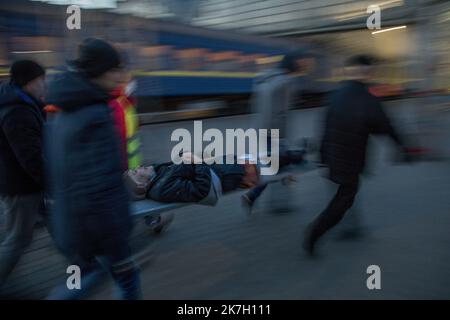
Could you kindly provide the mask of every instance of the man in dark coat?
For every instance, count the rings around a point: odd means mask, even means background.
[[[0,288],[16,264],[24,250],[32,240],[33,231],[42,203],[43,181],[42,132],[44,121],[41,99],[45,92],[45,71],[38,63],[28,60],[20,60],[12,64],[10,72],[10,80],[3,83],[0,88],[0,209],[5,214],[6,235],[0,246]]]
[[[48,164],[50,192],[54,202],[51,212],[51,229],[56,244],[71,261],[81,267],[82,289],[63,292],[57,290],[48,298],[61,299],[79,298],[87,294],[90,284],[83,282],[92,273],[98,272],[99,262],[110,273],[121,290],[122,299],[140,299],[140,286],[139,271],[132,260],[128,240],[132,226],[127,190],[122,178],[122,164],[110,107],[108,106],[109,94],[120,83],[121,71],[121,60],[117,51],[107,42],[97,39],[87,39],[80,44],[78,59],[71,64],[74,70],[63,74],[49,85],[48,102],[61,110],[53,118],[47,132],[48,142]]]
[[[339,222],[347,211],[353,204],[356,195],[358,191],[359,175],[363,172],[365,164],[368,139],[371,134],[384,134],[390,136],[398,145],[402,146],[402,142],[390,122],[377,98],[370,93],[366,82],[370,77],[373,70],[373,61],[371,57],[361,55],[349,59],[348,70],[352,80],[344,81],[339,89],[330,96],[330,103],[327,110],[321,151],[322,161],[329,169],[329,179],[339,186],[335,195],[326,208],[311,224],[308,230],[303,244],[304,248],[308,253],[312,254],[316,242],[322,235]]]

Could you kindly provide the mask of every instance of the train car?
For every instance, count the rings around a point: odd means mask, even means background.
[[[153,119],[156,112],[160,119],[167,120],[196,116],[200,117],[248,112],[248,102],[254,77],[263,69],[273,66],[293,46],[290,42],[216,31],[184,25],[177,23],[136,17],[108,12],[104,10],[82,9],[81,30],[66,29],[67,7],[19,0],[12,5],[8,1],[0,0],[0,76],[6,77],[9,64],[15,59],[30,58],[42,63],[48,68],[50,74],[61,71],[66,60],[74,58],[78,43],[84,38],[91,36],[101,37],[114,43],[126,56],[131,73],[135,76],[138,84],[136,93],[139,102],[138,109],[139,113],[144,114],[143,119]]]
[[[210,110],[227,109],[228,113],[248,112],[247,103],[251,93],[253,80],[259,71],[278,62],[289,49],[287,45],[283,47],[272,45],[268,40],[263,43],[245,38],[198,28],[174,27],[173,25],[169,28],[161,22],[157,35],[157,44],[140,49],[142,55],[146,55],[145,65],[141,65],[139,70],[134,72],[139,87],[137,94],[142,102],[139,110],[143,113],[153,111],[181,111],[189,109],[204,109],[207,104]]]
[[[218,31],[184,25],[174,22],[143,18],[108,12],[104,10],[83,9],[81,30],[70,30],[66,29],[67,7],[20,0],[13,2],[0,0],[0,76],[7,77],[7,68],[11,61],[21,58],[32,58],[44,64],[49,70],[49,74],[61,71],[66,60],[75,57],[78,42],[89,36],[101,37],[114,43],[125,54],[131,72],[137,80],[138,111],[144,123],[245,113],[249,112],[249,98],[251,94],[253,81],[259,72],[278,63],[286,52],[299,47],[314,53],[315,57],[313,72],[302,78],[299,84],[299,91],[294,108],[315,107],[323,104],[323,97],[337,85],[334,58],[321,46],[309,47],[306,43],[314,43],[313,39],[276,39]],[[381,82],[373,86],[372,91],[379,96],[389,98],[402,96],[405,92],[404,87]]]

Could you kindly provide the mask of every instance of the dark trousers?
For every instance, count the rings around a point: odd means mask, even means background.
[[[350,179],[355,181],[353,181],[340,184],[336,193],[326,208],[311,224],[309,232],[310,241],[315,242],[330,229],[339,223],[344,216],[348,209],[350,209],[353,204],[355,198],[358,191],[358,179]]]
[[[140,283],[140,271],[131,257],[128,246],[119,244],[119,248],[115,252],[89,258],[71,258],[72,264],[79,266],[81,270],[81,289],[68,289],[66,284],[57,287],[53,289],[46,299],[51,300],[78,300],[88,298],[96,287],[103,282],[105,276],[109,274],[113,279],[119,290],[119,298],[126,300],[137,300],[142,298]]]
[[[3,241],[0,245],[0,287],[2,286],[13,269],[19,260],[21,256],[32,240],[34,227],[43,201],[42,192],[12,196],[0,195],[0,209],[5,216],[6,235]]]

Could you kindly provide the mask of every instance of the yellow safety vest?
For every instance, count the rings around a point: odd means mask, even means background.
[[[127,143],[128,165],[129,169],[134,169],[142,165],[142,156],[140,148],[141,146],[140,141],[138,136],[139,122],[137,114],[135,108],[131,102],[125,97],[120,97],[119,100],[120,105],[124,108],[126,132]]]

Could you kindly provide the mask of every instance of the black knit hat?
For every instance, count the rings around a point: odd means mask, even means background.
[[[110,44],[104,40],[93,38],[87,38],[78,46],[78,55],[77,60],[69,61],[69,65],[73,66],[79,71],[84,73],[88,78],[94,78],[99,76],[112,69],[121,67],[122,61],[119,52]]]
[[[33,61],[29,60],[18,60],[13,63],[10,69],[10,78],[17,86],[22,87],[29,83],[31,81],[41,76],[45,75],[45,71],[43,67],[37,63]]]

